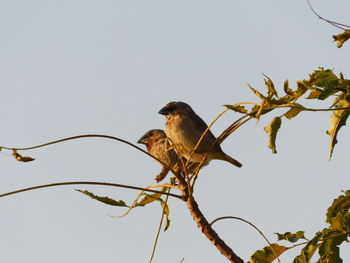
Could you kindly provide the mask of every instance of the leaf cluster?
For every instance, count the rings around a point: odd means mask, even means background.
[[[155,201],[159,202],[163,211],[166,220],[165,221],[164,231],[166,231],[170,225],[170,221],[169,217],[170,211],[169,207],[167,204],[166,200],[162,198],[163,194],[159,193],[150,194],[146,194],[142,192],[140,193],[131,205],[127,205],[126,201],[120,200],[116,200],[106,196],[104,197],[99,196],[94,194],[93,193],[86,190],[82,190],[76,189],[76,191],[88,196],[93,199],[108,205],[120,207],[127,207],[128,211],[122,215],[120,216],[113,216],[116,217],[123,217],[127,215],[133,208],[139,207],[143,207]],[[166,191],[170,188],[164,187],[163,187],[162,191]],[[142,195],[144,197],[139,201],[137,200],[139,200]]]
[[[342,263],[339,246],[344,242],[348,242],[348,237],[350,237],[350,190],[347,190],[344,194],[335,199],[327,211],[326,220],[329,226],[316,233],[314,237],[310,240],[306,239],[304,235],[304,231],[299,231],[295,233],[287,232],[283,234],[276,233],[279,241],[285,241],[293,243],[297,242],[299,240],[308,240],[297,245],[285,246],[275,243],[265,247],[261,250],[256,251],[251,257],[249,263],[269,263],[273,261],[286,251],[297,246],[304,245],[299,255],[293,259],[293,263],[310,263],[312,259],[317,251],[319,256],[316,263]]]
[[[331,158],[340,128],[345,125],[350,113],[350,79],[344,79],[343,75],[336,76],[332,70],[328,69],[319,68],[309,75],[307,79],[297,81],[295,88],[290,88],[288,80],[283,83],[283,96],[279,96],[273,82],[269,77],[265,76],[265,83],[266,95],[249,85],[250,90],[261,100],[257,103],[251,102],[240,103],[233,105],[224,105],[229,109],[239,113],[246,114],[259,120],[261,116],[271,112],[276,109],[286,108],[286,110],[282,115],[274,116],[268,125],[263,129],[268,135],[268,146],[273,153],[277,153],[276,146],[276,140],[278,132],[282,125],[283,118],[290,120],[298,116],[301,112],[310,111],[330,111],[332,112],[327,133],[330,137],[330,158]],[[299,102],[302,98],[306,102],[309,100],[315,100],[326,101],[330,98],[334,98],[326,109],[314,109],[306,107]],[[245,104],[249,105],[254,104],[249,110]]]

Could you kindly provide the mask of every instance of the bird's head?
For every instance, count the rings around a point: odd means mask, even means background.
[[[158,113],[166,116],[173,115],[171,116],[180,115],[186,115],[193,112],[192,108],[187,104],[183,102],[170,102],[164,106]]]
[[[152,143],[161,139],[165,139],[166,137],[166,135],[164,131],[159,129],[152,129],[145,133],[137,142],[138,143],[147,145]]]

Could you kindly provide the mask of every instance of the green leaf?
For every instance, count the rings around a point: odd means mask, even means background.
[[[278,235],[278,241],[283,240],[285,240],[293,243],[299,240],[300,239],[305,239],[304,232],[305,231],[298,231],[295,233],[287,232],[283,234],[278,233],[274,233]]]
[[[245,107],[240,105],[223,105],[227,108],[236,112],[242,113],[246,114],[248,112],[246,108],[245,110]]]
[[[295,103],[293,104],[295,107],[292,106],[284,115],[286,118],[291,119],[298,115],[299,113],[305,109],[302,105]]]
[[[318,262],[337,263],[341,263],[343,262],[341,258],[340,257],[339,245],[346,240],[347,234],[342,234],[338,231],[334,231],[326,228],[322,232],[323,236],[323,240],[319,248],[319,252],[320,258]]]
[[[335,145],[337,142],[337,135],[341,127],[346,125],[346,121],[349,116],[350,112],[350,109],[342,110],[334,110],[330,118],[330,125],[328,131],[327,129],[327,134],[329,135],[331,140],[330,145],[330,152],[329,159],[331,159]],[[342,97],[341,93],[338,98],[335,99],[335,101],[339,100],[340,101],[336,104],[335,109],[350,107],[350,102],[344,99],[338,99]]]
[[[273,153],[277,153],[276,148],[276,139],[277,133],[281,125],[281,121],[282,122],[280,117],[275,117],[265,128],[264,126],[264,130],[268,135],[269,139],[268,142],[268,146],[272,151]]]
[[[293,263],[309,263],[312,257],[320,245],[319,243],[318,243],[322,236],[322,232],[318,232],[313,239],[308,242],[306,246],[302,249],[301,253],[293,260]]]
[[[330,228],[333,230],[348,231],[349,233],[350,229],[349,223],[350,219],[350,211],[349,213],[350,205],[350,190],[346,190],[345,195],[342,195],[335,199],[332,204],[327,210],[326,217],[326,222],[330,224]]]
[[[267,246],[260,250],[255,251],[255,252],[251,257],[248,263],[268,263],[272,262],[280,255],[285,251],[289,248],[287,248],[279,245],[275,243],[274,243],[270,245],[272,246]]]
[[[337,35],[333,35],[333,40],[337,42],[337,47],[340,48],[341,48],[345,41],[347,41],[350,37],[350,30],[346,30],[340,34]]]
[[[130,207],[122,200],[117,201],[108,197],[101,197],[94,194],[86,190],[81,190],[77,189],[75,190],[86,195],[90,197],[91,198],[106,204],[114,206],[125,207]]]
[[[338,92],[337,88],[339,84],[339,80],[337,76],[334,74],[332,70],[324,70],[323,68],[319,68],[321,69],[314,71],[309,77],[309,84],[314,87],[318,87],[321,92],[318,96],[319,101],[320,100],[324,100],[326,99],[333,94],[337,92]]]

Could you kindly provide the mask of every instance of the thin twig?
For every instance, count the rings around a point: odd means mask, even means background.
[[[338,28],[342,30],[348,30],[350,27],[349,25],[342,24],[337,22],[326,19],[319,15],[313,8],[309,0],[307,0],[307,2],[312,12],[320,19]],[[346,27],[348,28],[343,28]]]
[[[92,138],[90,137],[97,138],[104,138],[118,141],[128,145],[140,151],[154,159],[160,163],[166,166],[166,164],[157,158],[141,148],[134,144],[126,140],[116,137],[108,135],[98,134],[86,134],[84,135],[79,135],[65,138],[57,140],[42,144],[34,146],[21,148],[8,147],[4,146],[0,146],[0,149],[4,149],[14,151],[20,151],[31,150],[51,145],[71,140],[79,139],[84,138]]]
[[[71,182],[66,182],[54,183],[42,185],[35,186],[21,189],[6,193],[2,194],[0,194],[0,198],[7,196],[12,195],[19,193],[38,189],[51,187],[67,185],[75,185],[79,184],[84,185],[100,185],[117,187],[144,191],[149,192],[163,194],[177,198],[183,200],[183,196],[156,190],[148,189],[140,187],[127,185],[111,183],[103,182],[80,181],[79,181],[75,181]]]
[[[230,110],[228,109],[226,109],[220,113],[208,126],[204,132],[202,134],[194,148],[191,152],[189,159],[187,160],[187,164],[189,163],[192,157],[192,156],[197,149],[199,145],[203,139],[206,134],[212,126],[222,115],[228,111]]]
[[[161,219],[158,227],[156,236],[153,247],[152,252],[151,259],[150,257],[149,263],[151,263],[155,254],[155,252],[157,245],[161,229],[164,219],[165,211],[168,200],[168,196],[166,196],[165,203],[163,207],[162,212]],[[170,193],[170,189],[168,187],[167,192]]]
[[[248,224],[253,227],[253,228],[259,232],[259,233],[269,245],[271,248],[277,259],[279,263],[281,263],[279,258],[275,252],[273,248],[271,243],[270,242],[260,229],[257,227],[252,223],[245,219],[239,217],[233,216],[223,216],[225,217],[220,217],[213,220],[210,224],[211,226],[215,223],[221,220],[228,219],[233,219],[242,221]]]

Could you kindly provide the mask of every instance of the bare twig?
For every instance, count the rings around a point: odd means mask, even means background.
[[[320,19],[338,28],[342,30],[346,30],[350,29],[350,26],[326,19],[319,15],[313,8],[309,0],[307,0],[307,2],[312,12]]]
[[[156,190],[148,189],[140,187],[127,185],[111,183],[103,182],[99,182],[79,181],[75,181],[73,182],[64,182],[48,184],[35,186],[21,189],[6,193],[2,194],[0,194],[0,198],[3,197],[16,194],[19,193],[38,189],[51,187],[67,185],[79,185],[77,184],[84,185],[100,185],[117,187],[136,190],[140,190],[148,192],[164,194],[165,195],[174,197],[179,199],[184,200],[183,196]]]
[[[57,140],[42,144],[34,146],[19,148],[0,146],[0,149],[4,149],[14,151],[22,151],[31,150],[44,147],[55,144],[67,141],[79,139],[84,138],[103,138],[108,139],[115,140],[128,145],[140,151],[154,159],[160,163],[164,165],[167,165],[160,160],[146,151],[134,144],[126,140],[116,137],[108,135],[98,134],[86,134],[84,135],[79,135],[65,138]]]

